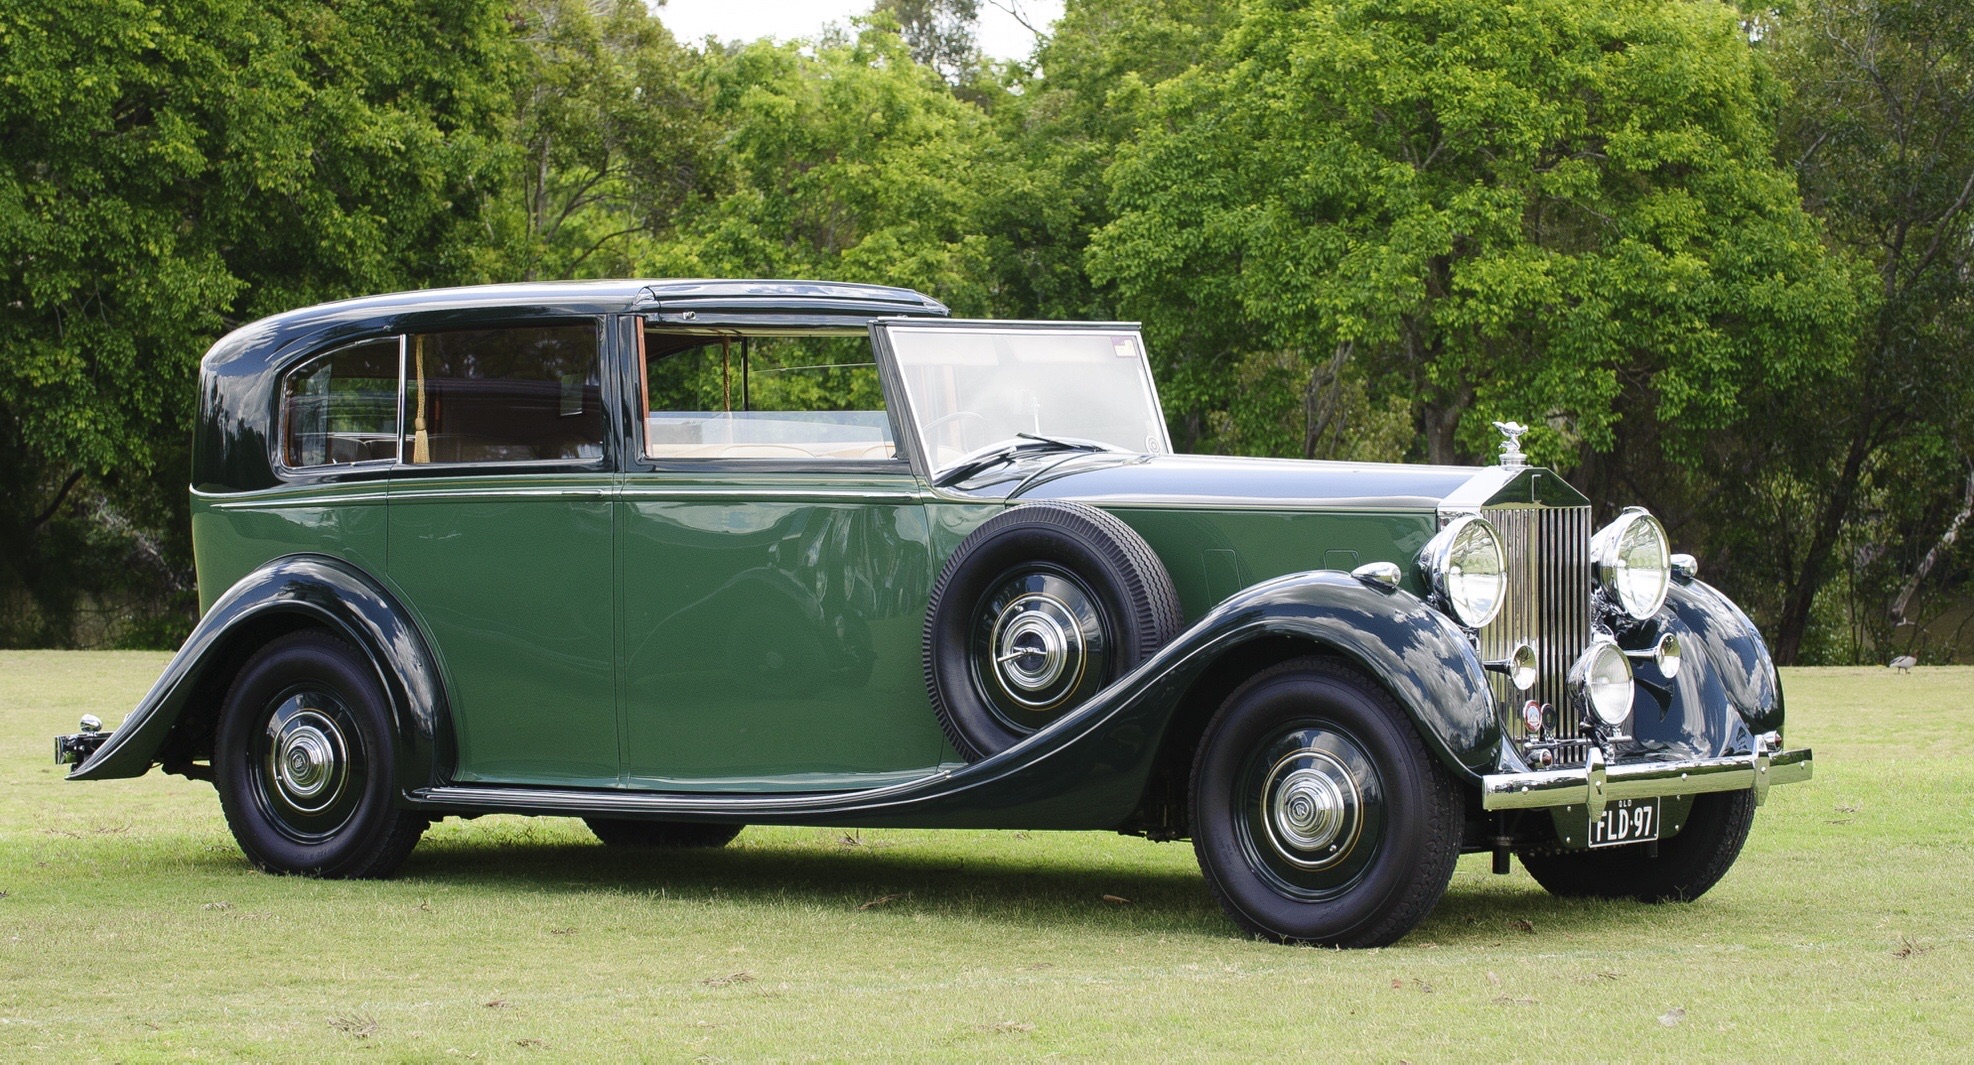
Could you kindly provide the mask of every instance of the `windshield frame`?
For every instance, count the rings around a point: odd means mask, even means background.
[[[1174,453],[1169,431],[1139,322],[1001,320],[997,319],[932,319],[917,317],[885,317],[872,320],[870,330],[884,384],[891,401],[895,426],[899,429],[898,446],[905,451],[915,470],[930,483],[947,470],[958,467],[956,463],[941,467],[934,466],[922,429],[921,419],[892,339],[892,331],[1027,334],[1046,332],[1109,336],[1128,335],[1137,346],[1141,385],[1154,417],[1152,421],[1165,454]],[[1055,450],[1039,449],[1038,454],[1062,454]]]

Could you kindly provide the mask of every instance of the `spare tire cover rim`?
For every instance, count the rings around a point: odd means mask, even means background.
[[[1093,593],[1070,572],[1048,564],[1032,564],[1011,571],[992,583],[975,612],[973,645],[976,678],[990,708],[1006,727],[1023,734],[1040,729],[1083,700],[1104,682],[1108,670],[1109,642],[1104,616]]]
[[[1031,593],[1017,598],[999,613],[990,644],[995,649],[995,668],[1014,699],[1030,706],[1049,706],[1048,690],[1074,662],[1079,666],[1085,659],[1083,635],[1068,604],[1048,593]]]

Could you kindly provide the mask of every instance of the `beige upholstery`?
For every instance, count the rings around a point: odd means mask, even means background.
[[[839,460],[853,460],[888,459],[894,456],[894,446],[888,442],[859,442],[847,444],[838,442],[782,443],[687,444],[653,443],[647,446],[647,457],[655,459],[680,458],[820,459]]]

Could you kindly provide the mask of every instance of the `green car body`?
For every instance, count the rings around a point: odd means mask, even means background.
[[[1586,541],[1571,547],[1584,594],[1565,611],[1588,627],[1597,617],[1587,555],[1588,503],[1553,473],[1535,468],[1360,465],[1092,450],[1018,461],[949,483],[935,469],[902,381],[893,332],[1004,326],[947,321],[937,302],[901,289],[790,282],[597,282],[415,292],[304,309],[253,324],[226,337],[204,358],[191,496],[203,621],[150,694],[116,731],[60,738],[74,780],[137,776],[155,767],[210,780],[219,713],[241,664],[275,637],[312,626],[337,635],[374,663],[391,705],[398,806],[430,816],[506,811],[713,822],[1112,829],[1171,839],[1190,835],[1185,784],[1210,718],[1247,677],[1302,655],[1333,656],[1377,680],[1464,799],[1463,849],[1504,849],[1504,820],[1523,808],[1514,843],[1559,846],[1606,780],[1673,764],[1708,767],[1726,790],[1807,777],[1809,753],[1780,751],[1781,689],[1758,632],[1724,596],[1684,574],[1651,620],[1611,626],[1642,677],[1630,738],[1588,765],[1536,763],[1501,661],[1503,636],[1459,625],[1440,601],[1421,554],[1455,515],[1570,515]],[[1011,748],[969,763],[929,705],[924,636],[936,582],[967,536],[1008,509],[1047,503],[1091,505],[1125,522],[1157,556],[1178,595],[1182,631],[1098,694]],[[652,458],[645,338],[840,335],[869,335],[896,450],[870,461],[816,462],[780,457]],[[414,372],[405,338],[456,330],[547,327],[593,330],[597,373],[563,378],[563,420],[592,419],[602,439],[552,461],[412,462],[410,395],[425,413],[424,349]],[[322,354],[368,343],[399,352],[396,439],[381,456],[289,468],[282,382]],[[1563,693],[1577,651],[1521,632],[1543,646],[1543,690]],[[1650,678],[1649,648],[1669,632],[1685,650],[1686,669]],[[1656,783],[1633,790],[1666,797],[1668,836],[1684,796]],[[1547,603],[1520,614],[1523,626],[1554,628]],[[1135,327],[1103,323],[1092,328],[1135,342]],[[1515,543],[1534,552],[1554,530]]]

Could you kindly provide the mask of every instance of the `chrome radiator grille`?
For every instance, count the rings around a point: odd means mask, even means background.
[[[1521,707],[1530,698],[1555,707],[1557,724],[1553,737],[1571,741],[1579,735],[1579,720],[1566,691],[1568,669],[1589,643],[1591,630],[1590,507],[1488,506],[1482,513],[1502,534],[1510,579],[1500,614],[1480,632],[1481,652],[1485,661],[1505,660],[1517,645],[1526,641],[1536,650],[1540,677],[1532,692],[1517,693],[1505,675],[1489,673],[1508,733],[1518,744],[1530,738],[1522,719]],[[1561,763],[1581,762],[1588,754],[1581,744],[1567,744],[1555,752]]]

